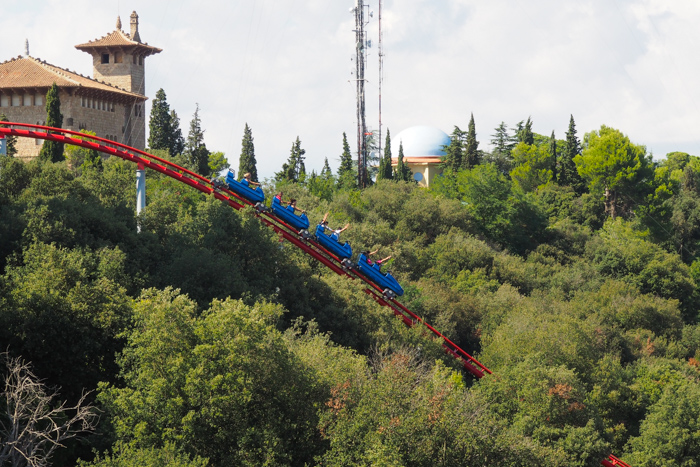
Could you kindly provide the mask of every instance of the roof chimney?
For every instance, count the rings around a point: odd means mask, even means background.
[[[29,44],[28,39],[25,39],[25,56],[28,57],[29,57]]]
[[[121,21],[120,16],[118,16],[116,24],[116,28],[117,30],[121,30],[122,29],[122,25]]]
[[[137,42],[141,42],[138,30],[138,17],[137,12],[133,11],[130,17],[131,34],[131,38],[132,40]]]

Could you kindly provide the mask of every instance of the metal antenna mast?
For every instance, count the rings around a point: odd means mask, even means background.
[[[378,26],[379,30],[378,35],[378,47],[379,65],[378,102],[379,109],[378,122],[378,139],[377,144],[379,157],[382,158],[382,125],[381,112],[382,108],[381,104],[383,73],[383,60],[382,37],[381,23],[382,5],[382,0],[378,0]]]
[[[362,188],[366,187],[368,181],[367,170],[366,122],[365,121],[365,81],[364,74],[366,61],[365,48],[368,45],[365,40],[365,32],[364,27],[366,23],[364,17],[364,9],[369,5],[365,5],[362,0],[356,0],[356,4],[353,10],[355,14],[356,52],[356,71],[355,75],[357,99],[356,108],[357,115],[358,177],[358,186]]]

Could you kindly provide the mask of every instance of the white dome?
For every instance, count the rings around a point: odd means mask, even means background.
[[[445,156],[444,146],[449,145],[451,141],[450,137],[444,132],[437,128],[429,126],[414,126],[401,131],[398,135],[391,137],[392,147],[392,153],[398,154],[399,143],[402,144],[405,157]]]

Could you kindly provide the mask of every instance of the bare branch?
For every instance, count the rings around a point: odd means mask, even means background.
[[[4,364],[6,372],[0,395],[0,434],[0,465],[8,464],[17,467],[47,467],[50,458],[58,447],[64,447],[63,442],[80,434],[94,431],[98,420],[98,416],[94,407],[85,402],[89,392],[84,392],[75,406],[67,406],[65,401],[57,405],[54,400],[58,394],[54,392],[47,392],[47,388],[31,370],[31,366],[20,358],[12,358],[6,353],[0,353],[0,359]]]

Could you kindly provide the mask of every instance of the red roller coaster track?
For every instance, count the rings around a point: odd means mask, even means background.
[[[137,164],[141,168],[148,168],[169,176],[202,192],[211,195],[238,210],[254,204],[225,188],[215,186],[206,178],[166,160],[131,147],[105,139],[73,131],[37,125],[7,122],[0,122],[0,136],[14,136],[56,141],[62,143],[75,145],[118,157]],[[378,303],[389,308],[409,326],[422,323],[432,334],[440,339],[446,352],[462,362],[465,369],[478,378],[492,372],[449,339],[393,298],[388,298],[383,295],[382,289],[351,269],[344,267],[339,258],[330,253],[312,239],[302,239],[296,230],[268,212],[257,212],[258,217],[261,221],[291,243],[336,273],[350,278],[364,281],[366,286],[365,291]]]

